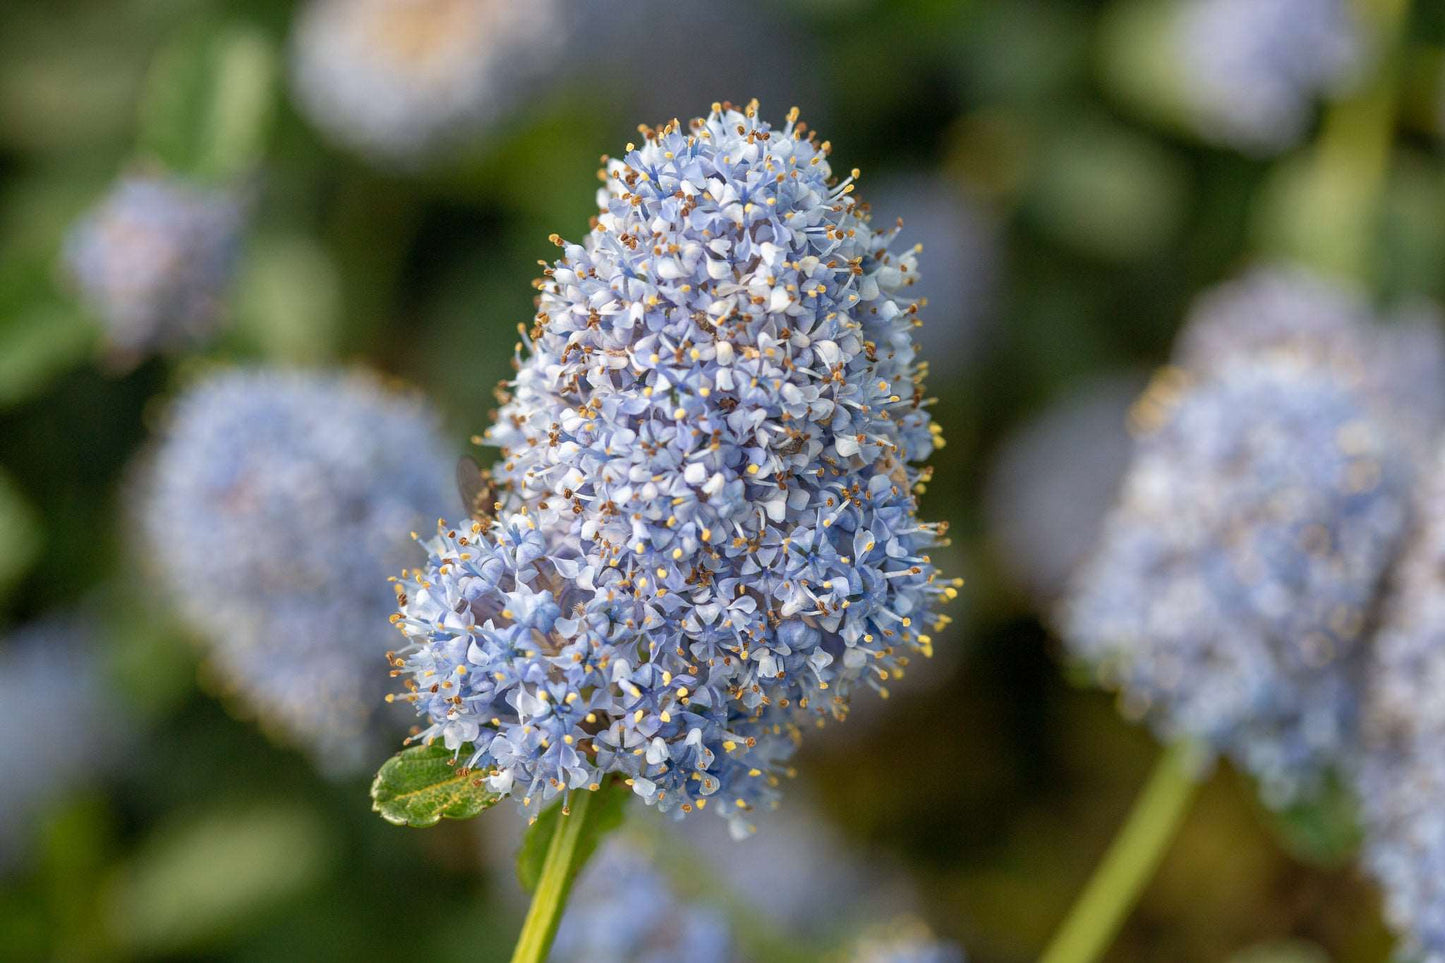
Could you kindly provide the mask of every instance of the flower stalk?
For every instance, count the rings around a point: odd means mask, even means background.
[[[530,907],[512,957],[512,963],[543,963],[548,956],[575,879],[595,847],[587,843],[599,830],[594,802],[598,792],[584,791],[573,794],[571,807],[560,815],[556,829],[551,838]]]
[[[1099,866],[1041,958],[1041,963],[1093,963],[1108,949],[1123,922],[1155,872],[1184,821],[1199,784],[1197,749],[1188,743],[1178,743],[1164,750],[1149,780]]]

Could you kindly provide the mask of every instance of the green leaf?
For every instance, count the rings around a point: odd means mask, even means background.
[[[184,31],[159,54],[150,70],[140,110],[140,144],[143,152],[156,157],[168,167],[197,177],[224,180],[246,172],[259,160],[273,110],[277,56],[265,35],[257,28],[239,23],[222,26],[201,22]]]
[[[415,746],[398,753],[380,767],[371,789],[374,810],[390,823],[419,828],[435,825],[441,818],[464,819],[473,817],[495,804],[501,797],[485,789],[479,775],[456,764],[457,755],[439,742],[426,746]],[[469,747],[463,746],[460,755],[468,756]]]
[[[588,831],[581,841],[575,865],[579,869],[589,860],[603,837],[621,824],[625,810],[624,805],[631,794],[627,786],[620,781],[611,780],[596,791],[586,817],[589,821]],[[525,836],[517,857],[517,874],[523,888],[530,893],[535,891],[553,837],[557,828],[562,806],[560,801],[545,809],[529,828]]]
[[[29,569],[41,552],[43,539],[41,521],[37,513],[7,473],[0,469],[0,596],[9,590]]]

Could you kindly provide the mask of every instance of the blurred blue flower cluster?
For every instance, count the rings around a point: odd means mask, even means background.
[[[1317,100],[1338,93],[1360,72],[1367,45],[1347,0],[1184,0],[1176,26],[1176,43],[1189,100],[1203,135],[1246,152],[1267,155],[1279,153],[1297,143],[1311,124]]]
[[[1420,304],[1383,323],[1358,293],[1303,271],[1258,270],[1201,296],[1176,345],[1175,362],[1136,404],[1133,416],[1139,435],[1119,504],[1107,519],[1099,549],[1079,573],[1061,620],[1070,648],[1119,693],[1125,713],[1151,719],[1164,738],[1197,740],[1231,757],[1258,778],[1266,803],[1281,807],[1320,792],[1328,772],[1354,780],[1365,819],[1365,863],[1384,885],[1391,919],[1430,960],[1445,952],[1445,828],[1437,802],[1445,781],[1438,750],[1445,723],[1434,690],[1445,676],[1439,442],[1445,391],[1445,348],[1434,308]]]
[[[1151,716],[1167,738],[1194,737],[1230,754],[1260,778],[1267,798],[1282,803],[1311,785],[1348,743],[1356,710],[1353,681],[1373,599],[1406,529],[1409,476],[1383,428],[1371,421],[1363,401],[1327,372],[1290,364],[1243,362],[1196,386],[1165,378],[1144,399],[1160,423],[1141,437],[1116,512],[1107,520],[1099,551],[1079,575],[1079,593],[1067,610],[1065,629],[1077,655],[1096,665],[1106,686],[1120,690],[1126,713]]]
[[[38,619],[0,641],[0,719],[9,734],[0,744],[0,834],[0,875],[16,862],[44,808],[70,788],[92,781],[96,774],[111,769],[132,723],[105,674],[106,661],[102,638],[87,613],[79,612]]]
[[[746,958],[722,909],[700,899],[681,899],[676,888],[657,868],[647,853],[620,839],[607,843],[579,880],[568,911],[561,922],[550,959],[556,963],[669,963],[680,959],[700,963],[740,963]]]
[[[498,519],[439,531],[424,569],[403,580],[399,623],[410,644],[394,656],[412,701],[432,722],[421,736],[461,750],[495,789],[532,805],[619,772],[645,801],[681,815],[719,799],[722,813],[745,833],[750,812],[773,801],[803,721],[844,716],[855,687],[885,688],[917,654],[929,655],[939,600],[956,592],[939,578],[929,555],[942,528],[917,520],[915,499],[927,474],[914,465],[938,444],[913,346],[917,307],[908,290],[917,272],[913,249],[894,250],[897,230],[876,233],[851,197],[855,175],[834,182],[828,152],[792,113],[780,129],[758,120],[756,106],[716,107],[688,131],[670,123],[608,164],[593,232],[545,271],[536,319],[488,441],[500,447]]]
[[[297,101],[310,120],[333,139],[386,163],[417,164],[445,148],[466,144],[528,97],[552,67],[560,51],[567,21],[560,14],[558,0],[537,0],[523,4],[491,0],[310,0],[300,6],[292,35],[292,70]]]
[[[212,336],[226,319],[225,299],[241,250],[246,205],[234,189],[207,186],[168,174],[135,173],[121,177],[106,196],[73,228],[65,248],[66,265],[80,292],[104,324],[111,351],[126,358],[138,358],[153,351],[195,348]]]
[[[1396,413],[1426,414],[1395,398],[1407,381],[1386,365],[1399,359],[1394,340],[1352,293],[1303,273],[1266,270],[1203,296],[1178,341],[1176,361],[1135,406],[1140,435],[1119,505],[1107,521],[1099,550],[1077,577],[1077,590],[1063,613],[1064,632],[1077,655],[1095,666],[1105,684],[1120,691],[1126,713],[1151,717],[1167,738],[1195,738],[1235,758],[1258,777],[1266,799],[1279,806],[1312,789],[1349,754],[1355,736],[1362,665],[1378,597],[1411,520],[1412,450],[1408,425]],[[1437,403],[1429,434],[1439,428]]]
[[[1430,961],[1445,958],[1445,811],[1440,804],[1445,795],[1445,696],[1445,527],[1445,494],[1439,459],[1432,465],[1417,506],[1422,523],[1398,567],[1371,656],[1361,749],[1356,780],[1367,833],[1365,864],[1384,886],[1388,916],[1401,931],[1412,936],[1412,949]]]
[[[196,383],[177,399],[147,470],[140,520],[161,580],[185,621],[202,639],[219,678],[266,727],[310,748],[323,768],[344,772],[372,759],[377,734],[370,729],[385,687],[386,620],[394,600],[385,576],[410,557],[407,532],[454,508],[453,463],[435,414],[423,402],[389,390],[371,376],[257,368],[220,371]]]

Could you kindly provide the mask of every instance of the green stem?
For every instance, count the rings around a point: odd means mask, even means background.
[[[552,945],[574,880],[589,852],[584,844],[590,833],[589,819],[596,791],[574,792],[570,813],[559,816],[557,828],[551,839],[530,907],[512,957],[512,963],[543,963]]]
[[[1279,198],[1280,243],[1288,254],[1329,273],[1367,281],[1377,266],[1373,263],[1385,184],[1388,177],[1404,74],[1403,35],[1411,0],[1354,0],[1355,11],[1366,35],[1372,39],[1379,66],[1352,95],[1333,104],[1327,111],[1316,144],[1307,159],[1297,191]]]
[[[1103,954],[1152,876],[1181,825],[1198,786],[1196,752],[1192,746],[1181,744],[1166,748],[1138,800],[1095,873],[1041,959],[1041,963],[1092,963]]]

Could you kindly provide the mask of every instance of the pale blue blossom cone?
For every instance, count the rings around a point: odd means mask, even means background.
[[[619,772],[643,800],[677,815],[712,806],[745,833],[750,812],[775,802],[803,724],[844,715],[857,690],[886,691],[890,677],[931,649],[941,601],[956,594],[930,561],[943,527],[919,521],[916,496],[928,474],[918,465],[938,444],[913,343],[915,252],[890,231],[876,232],[852,199],[854,177],[834,178],[827,143],[806,132],[794,112],[776,129],[747,110],[718,106],[708,118],[652,131],[607,166],[594,228],[580,245],[555,239],[564,255],[543,273],[536,321],[518,345],[518,370],[487,440],[498,446],[499,517],[443,528],[428,544],[429,560],[400,581],[402,642],[394,661],[409,700],[430,721],[419,737],[471,748],[466,762],[485,773],[489,785],[532,806]]]

